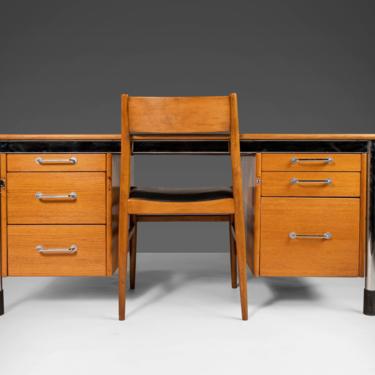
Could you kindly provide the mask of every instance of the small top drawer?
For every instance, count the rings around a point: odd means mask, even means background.
[[[265,171],[342,171],[361,171],[361,154],[338,154],[332,153],[330,154],[326,153],[322,154],[308,153],[278,153],[274,154],[262,154],[262,170]]]
[[[47,171],[45,172],[58,171],[68,171],[72,172],[77,171],[105,171],[106,167],[106,161],[105,154],[58,154],[42,153],[40,154],[12,154],[7,156],[7,168],[8,172],[40,172]]]

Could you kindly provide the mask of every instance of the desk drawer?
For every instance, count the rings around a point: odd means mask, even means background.
[[[7,174],[8,224],[106,224],[106,199],[105,172],[52,172],[46,173],[30,172],[32,173],[11,173]]]
[[[104,276],[106,273],[106,260],[105,229],[105,225],[90,225],[86,226],[78,225],[8,225],[8,270],[10,276]]]
[[[343,197],[360,197],[360,172],[262,172],[262,196],[307,196],[316,197],[320,196]]]
[[[361,170],[361,154],[303,154],[305,153],[297,154],[287,154],[283,153],[275,154],[266,154],[262,154],[262,171],[344,171],[353,172]]]
[[[10,154],[7,158],[7,168],[8,172],[41,172],[64,171],[74,172],[77,171],[105,171],[106,167],[106,158],[105,154],[51,154],[44,153],[40,154]]]
[[[359,276],[359,218],[360,200],[355,198],[262,198],[260,244],[261,242],[260,265],[260,275],[265,276]],[[326,238],[317,238],[313,236],[321,236]]]

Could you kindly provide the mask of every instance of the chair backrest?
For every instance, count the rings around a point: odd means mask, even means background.
[[[127,103],[128,123],[129,134],[192,134],[229,133],[230,129],[230,101],[229,96],[208,96],[206,97],[128,97]]]
[[[169,139],[177,138],[184,134],[193,135],[197,137],[222,133],[226,134],[225,138],[230,141],[229,149],[232,167],[232,181],[234,200],[242,211],[242,181],[240,151],[240,137],[238,119],[237,96],[234,92],[228,96],[186,97],[130,97],[126,94],[122,95],[122,131],[121,154],[121,179],[124,189],[122,189],[122,201],[126,200],[129,192],[131,180],[130,166],[132,136],[138,134],[153,135],[170,135]]]

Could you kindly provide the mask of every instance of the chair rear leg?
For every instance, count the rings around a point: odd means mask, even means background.
[[[248,317],[248,312],[247,289],[247,270],[246,259],[245,236],[245,232],[244,219],[241,214],[235,212],[235,227],[236,245],[238,264],[239,279],[240,293],[241,303],[242,319],[247,321]]]
[[[128,242],[129,230],[129,216],[127,212],[120,211],[119,230],[118,258],[118,288],[119,310],[119,320],[125,320],[126,289],[127,271],[127,264],[129,244]]]
[[[134,231],[130,241],[130,289],[135,289],[136,271],[136,257],[137,237],[137,224],[136,217],[135,215],[131,215],[131,220],[130,218],[131,225],[134,225]]]
[[[232,227],[234,222],[233,217],[232,215],[231,218],[229,222],[229,229],[230,249],[230,258],[231,276],[231,280],[232,288],[237,288],[238,284],[237,281],[237,259],[236,250],[235,246],[236,246],[235,240],[233,236],[233,231]]]

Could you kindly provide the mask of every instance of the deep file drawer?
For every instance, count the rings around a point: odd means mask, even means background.
[[[106,231],[104,225],[8,225],[8,270],[9,276],[102,276],[106,275]]]
[[[8,224],[106,224],[106,181],[104,172],[29,172],[27,173],[8,173],[7,177],[8,217]]]
[[[356,198],[262,198],[260,244],[261,242],[260,265],[260,276],[359,276],[359,226],[360,200]]]

